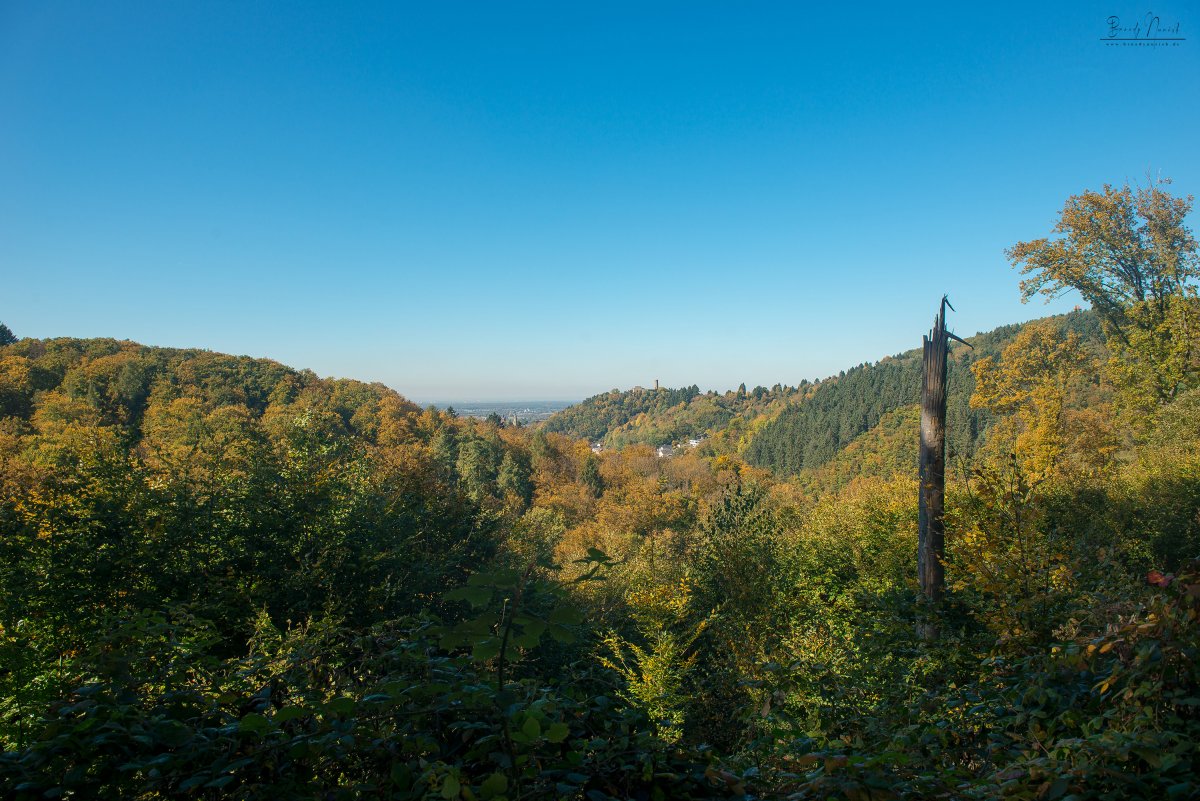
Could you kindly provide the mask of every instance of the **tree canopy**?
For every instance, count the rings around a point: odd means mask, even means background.
[[[1193,196],[1176,197],[1166,191],[1170,181],[1161,180],[1140,188],[1104,186],[1100,192],[1089,190],[1068,198],[1049,237],[1019,242],[1005,252],[1026,278],[1020,284],[1025,301],[1039,294],[1052,298],[1074,289],[1098,312],[1111,343],[1113,359],[1109,368],[1114,382],[1125,390],[1130,404],[1144,411],[1150,405],[1172,399],[1181,389],[1195,385],[1200,365],[1198,349],[1200,318],[1196,283],[1200,270],[1196,239],[1185,223],[1193,203]]]

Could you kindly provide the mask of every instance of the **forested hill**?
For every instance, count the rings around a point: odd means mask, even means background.
[[[863,364],[818,384],[797,403],[789,404],[778,416],[761,427],[742,454],[748,462],[781,475],[795,475],[804,470],[820,467],[834,458],[854,440],[875,427],[890,412],[920,402],[921,349],[913,349],[873,364]],[[970,408],[969,400],[975,386],[970,367],[981,358],[998,355],[1022,328],[1021,324],[1003,326],[967,339],[972,347],[952,346],[948,372],[947,415],[948,458],[971,457],[990,421],[989,412]],[[1079,334],[1085,341],[1098,347],[1103,339],[1096,316],[1089,311],[1076,311],[1061,317],[1064,328]]]
[[[601,440],[614,430],[641,415],[659,415],[676,406],[687,403],[700,394],[698,387],[694,386],[677,389],[658,388],[649,390],[639,387],[623,392],[616,389],[591,397],[552,416],[544,425],[546,431],[566,434],[591,441]]]
[[[40,408],[43,416],[73,419],[83,415],[102,425],[119,425],[139,439],[147,409],[155,411],[185,397],[202,413],[232,406],[257,419],[273,408],[305,405],[335,414],[344,432],[373,440],[379,432],[381,407],[388,407],[395,414],[413,414],[421,409],[382,384],[340,379],[321,379],[309,370],[296,370],[271,360],[223,354],[203,350],[155,347],[111,339],[58,338],[45,340],[26,339],[8,346],[0,382],[0,415],[26,419]]]
[[[826,464],[858,437],[878,425],[888,413],[920,401],[921,349],[914,349],[872,364],[862,364],[814,386],[802,399],[787,406],[776,418],[761,426],[742,454],[748,462],[781,475],[792,475]],[[983,357],[997,356],[1022,328],[1022,324],[1006,325],[967,339],[972,347],[952,346],[948,372],[947,423],[948,458],[971,457],[991,419],[986,411],[970,408],[969,401],[975,385],[970,366]],[[1063,327],[1080,335],[1090,345],[1101,347],[1102,335],[1096,315],[1089,311],[1076,311],[1060,317]]]
[[[696,386],[678,389],[612,391],[591,397],[552,416],[543,428],[616,447],[637,444],[664,445],[702,437],[718,438],[717,450],[739,450],[748,463],[781,475],[794,475],[826,464],[857,438],[872,430],[890,413],[919,402],[920,349],[913,349],[872,364],[864,363],[816,384],[804,381],[795,387],[779,384],[771,388],[701,393]],[[1015,323],[969,338],[973,350],[957,344],[953,349],[949,369],[948,422],[950,459],[973,454],[989,422],[989,413],[968,406],[974,384],[970,366],[983,357],[997,356],[1024,326]],[[1077,311],[1060,317],[1063,327],[1079,334],[1088,343],[1099,349],[1102,336],[1097,318],[1091,311]]]
[[[212,622],[226,643],[247,637],[246,622],[261,613],[280,621],[343,616],[362,622],[396,618],[428,607],[428,600],[492,551],[495,518],[525,509],[532,496],[529,452],[505,439],[506,429],[417,406],[383,384],[324,378],[265,359],[141,345],[127,340],[56,338],[13,341],[0,347],[0,666],[5,664],[13,622],[46,627],[38,647],[75,649],[130,609],[180,606]],[[0,699],[22,677],[0,668]],[[0,729],[8,714],[0,703]]]
[[[544,423],[544,430],[602,443],[607,446],[620,447],[636,444],[665,445],[711,435],[732,425],[736,428],[750,420],[781,408],[788,398],[795,396],[800,389],[777,384],[770,389],[760,386],[748,391],[743,384],[738,390],[719,394],[712,391],[701,393],[696,385],[679,389],[644,389],[639,387],[626,391],[614,390],[591,397],[556,414]]]

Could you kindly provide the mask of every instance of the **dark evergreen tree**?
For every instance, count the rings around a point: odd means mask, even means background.
[[[528,508],[533,499],[534,485],[532,478],[532,467],[529,455],[519,450],[510,450],[505,452],[498,471],[497,484],[502,493],[516,497],[521,501],[522,508]]]
[[[918,403],[921,371],[919,351],[913,350],[870,364],[859,365],[817,384],[804,399],[789,406],[759,431],[745,451],[747,462],[783,475],[793,475],[825,464],[858,437],[877,425],[889,411]],[[958,349],[951,357],[948,374],[948,460],[970,457],[975,451],[991,419],[987,411],[970,408],[969,401],[975,382],[969,366],[982,356],[997,355],[1021,328],[1011,324],[971,338],[974,350]],[[1101,339],[1095,317],[1091,312],[1074,312],[1066,316],[1064,325],[1097,346]]]
[[[599,467],[599,461],[594,454],[588,454],[583,463],[580,474],[580,480],[583,485],[588,488],[593,497],[599,498],[603,494],[604,488],[604,484]]]

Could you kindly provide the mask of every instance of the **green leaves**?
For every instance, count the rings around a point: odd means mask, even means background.
[[[516,618],[515,624],[522,630],[513,636],[513,643],[519,647],[528,648],[533,648],[537,646],[542,636],[546,632],[548,624],[544,621],[526,616]]]
[[[468,585],[475,587],[484,587],[500,589],[515,589],[523,579],[521,575],[517,570],[501,568],[495,570],[476,573],[468,578]]]
[[[552,724],[546,731],[545,736],[548,741],[552,743],[561,743],[570,735],[570,727],[566,724],[561,722],[557,722]]]
[[[557,642],[572,643],[576,638],[572,627],[583,623],[583,614],[565,599],[562,590],[549,583],[508,568],[477,573],[468,578],[466,585],[450,590],[441,597],[445,600],[468,602],[472,609],[483,612],[440,632],[440,643],[444,649],[468,648],[475,662],[486,662],[502,658],[510,662],[519,657],[519,651],[537,648],[547,634]],[[602,552],[592,549],[596,553],[588,558],[602,567],[610,561]]]
[[[326,714],[345,716],[349,716],[355,711],[356,703],[353,698],[343,696],[332,699],[323,706]]]
[[[483,781],[480,786],[480,797],[486,801],[497,798],[507,791],[509,783],[508,777],[502,773],[494,773]]]
[[[472,659],[478,662],[485,662],[495,658],[499,655],[502,645],[502,640],[498,637],[486,637],[475,641],[472,645],[471,655]]]
[[[567,604],[562,604],[553,608],[548,617],[548,621],[553,624],[564,625],[577,625],[583,623],[583,614],[578,608]]]
[[[464,586],[445,593],[442,597],[446,600],[454,601],[458,600],[467,601],[472,607],[477,609],[482,608],[489,604],[493,596],[493,590],[487,587],[479,586]]]
[[[273,716],[276,723],[281,725],[290,721],[303,717],[310,713],[305,708],[298,706],[287,706],[277,711]]]
[[[243,717],[239,724],[239,731],[248,733],[252,733],[261,735],[272,728],[271,722],[267,718],[260,714],[256,713],[251,713]]]

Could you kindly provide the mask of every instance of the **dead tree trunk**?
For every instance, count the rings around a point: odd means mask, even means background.
[[[944,528],[946,396],[948,339],[963,341],[945,329],[945,311],[950,302],[944,295],[932,331],[923,340],[923,358],[919,470],[918,566],[920,585],[926,604],[925,613],[918,624],[918,635],[927,640],[937,639],[938,630],[934,615],[944,590]]]

